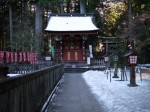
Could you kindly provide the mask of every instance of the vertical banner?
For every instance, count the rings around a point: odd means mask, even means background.
[[[14,53],[13,52],[9,53],[11,54],[11,60],[10,60],[12,64],[14,61]]]
[[[32,54],[34,53],[30,52],[29,59],[30,64],[33,64],[33,55]]]
[[[10,52],[8,51],[6,51],[6,63],[9,63],[10,61]]]
[[[12,63],[16,62],[14,63],[19,62],[27,62],[27,61],[32,64],[38,64],[38,57],[36,53],[32,52],[22,52],[16,53],[18,52],[13,52],[5,51],[7,52],[1,51],[0,52],[0,64],[7,63]],[[53,56],[54,58],[54,53]]]
[[[23,52],[23,61],[26,62],[26,52]]]
[[[24,61],[22,59],[22,52],[19,52],[19,62],[20,62]]]
[[[90,57],[87,57],[87,64],[90,65]]]
[[[54,55],[55,57],[54,50],[54,45],[51,45],[51,49],[52,61],[54,61]]]
[[[18,57],[17,52],[14,52],[15,56],[15,57],[14,61],[17,62],[18,61]]]
[[[32,55],[32,64],[35,64],[35,53],[32,53],[31,57]]]
[[[30,52],[28,52],[27,55],[27,61],[30,62]]]
[[[29,63],[29,53],[27,51],[27,60]]]
[[[3,51],[0,51],[0,64],[2,64],[3,63],[4,53]]]
[[[17,52],[14,52],[14,62],[17,62],[18,58],[17,56]]]
[[[92,49],[92,45],[89,45],[89,46],[90,58],[93,58]]]
[[[38,58],[36,52],[35,55],[35,64],[38,64]]]

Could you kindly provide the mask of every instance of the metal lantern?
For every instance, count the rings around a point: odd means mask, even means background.
[[[135,55],[130,55],[129,58],[129,64],[134,65],[132,64],[136,65],[137,63],[137,57],[139,56]]]
[[[118,56],[116,55],[114,55],[113,58],[114,61],[118,61]]]
[[[105,56],[104,59],[105,62],[108,62],[109,61],[109,57],[107,56]]]
[[[137,65],[138,61],[138,55],[135,53],[130,53],[126,54],[128,65],[134,66]]]
[[[138,59],[138,55],[135,53],[131,52],[125,55],[127,59],[128,64],[131,68],[130,69],[130,84],[128,84],[128,86],[133,87],[137,86],[136,81],[135,68],[136,64],[137,66]]]

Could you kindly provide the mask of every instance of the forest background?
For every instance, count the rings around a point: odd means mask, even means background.
[[[97,48],[97,47],[102,40],[101,36],[102,37],[118,37],[116,45],[110,46],[112,50],[108,53],[111,54],[114,52],[117,54],[124,54],[128,48],[127,49],[128,43],[128,39],[127,41],[129,29],[129,1],[131,2],[131,11],[132,9],[131,22],[132,20],[130,27],[132,27],[132,39],[134,40],[134,44],[135,50],[141,55],[140,63],[150,63],[150,58],[149,60],[150,54],[150,0],[1,0],[0,3],[0,39],[1,37],[0,46],[0,50],[7,50],[20,52],[18,51],[32,51],[37,52],[38,56],[42,58],[46,53],[49,49],[48,35],[44,30],[46,27],[48,21],[48,17],[50,13],[93,13],[96,21],[96,25],[100,30],[99,34],[94,38],[90,38],[89,44],[93,44],[94,57],[100,58],[102,54]]]

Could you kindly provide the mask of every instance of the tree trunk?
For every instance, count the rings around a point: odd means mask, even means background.
[[[41,58],[42,43],[42,10],[40,6],[36,4],[36,8],[35,21],[35,38],[34,36],[35,42],[35,50],[37,54],[39,59]]]
[[[13,31],[12,18],[12,8],[10,4],[9,9],[9,21],[10,33],[10,49],[12,53],[12,45],[13,35]]]
[[[64,13],[64,7],[62,2],[60,5],[61,9],[61,13]]]
[[[85,5],[86,7],[86,0],[80,0],[80,14],[85,14],[86,12]]]
[[[68,0],[67,3],[67,13],[70,13],[70,2],[72,1]]]

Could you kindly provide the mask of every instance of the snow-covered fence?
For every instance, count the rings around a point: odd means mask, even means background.
[[[63,64],[59,64],[48,68],[42,69],[35,71],[26,74],[13,77],[9,77],[2,79],[0,79],[0,112],[39,112],[46,99],[51,92],[52,92],[56,85],[63,75],[64,71],[64,66]]]
[[[54,63],[52,62],[46,63],[48,62],[41,62],[43,63],[33,64],[21,64],[17,63],[7,64],[7,65],[9,68],[9,73],[12,74],[22,74],[31,72],[35,70],[46,68],[54,65]]]
[[[91,62],[91,67],[94,69],[104,69],[106,66],[106,64],[102,58],[102,60],[92,59]]]
[[[104,60],[103,59],[101,60],[97,60],[95,59],[90,62],[94,65],[99,65],[97,66],[104,65]]]

